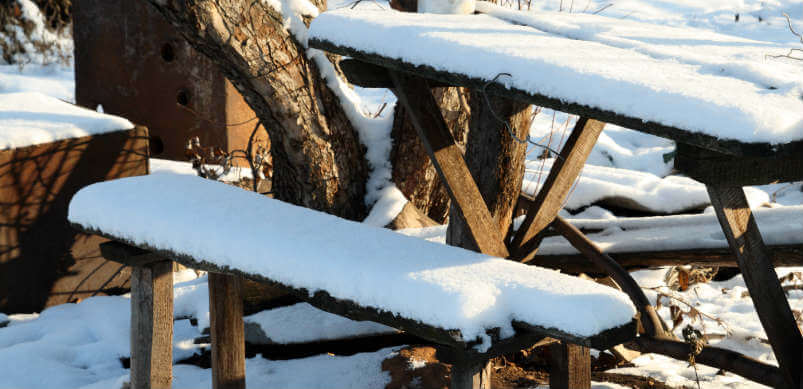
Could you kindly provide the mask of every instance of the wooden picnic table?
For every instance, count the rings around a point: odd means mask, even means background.
[[[391,88],[410,116],[454,204],[461,209],[472,236],[481,252],[526,262],[533,258],[544,230],[552,226],[589,258],[598,260],[603,254],[580,232],[557,216],[606,122],[677,141],[675,165],[679,171],[706,184],[717,217],[740,268],[787,385],[798,389],[803,357],[803,341],[741,186],[803,180],[803,100],[787,90],[729,74],[714,74],[700,66],[647,55],[623,48],[549,33],[529,25],[526,14],[506,12],[491,4],[478,3],[477,10],[495,15],[433,15],[395,12],[390,10],[340,10],[323,13],[312,22],[308,46],[351,58],[341,64],[346,75],[354,85]],[[462,86],[580,116],[575,126],[531,206],[521,227],[508,243],[496,228],[480,193],[429,89],[433,86]],[[644,327],[652,324],[642,316]]]

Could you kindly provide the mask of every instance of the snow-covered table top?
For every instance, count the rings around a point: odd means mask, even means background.
[[[323,13],[312,21],[309,36],[309,46],[351,56],[360,60],[458,85],[481,87],[496,78],[488,87],[489,92],[507,92],[508,96],[666,137],[717,147],[718,139],[744,143],[783,144],[803,139],[803,87],[799,67],[778,65],[765,55],[784,53],[787,49],[749,40],[710,33],[698,35],[688,31],[590,15],[542,15],[507,10],[487,3],[478,3],[477,9],[487,14],[463,15],[446,15],[403,13],[391,10],[341,9]]]
[[[49,96],[34,92],[0,94],[0,150],[25,147],[62,140],[106,133],[116,131],[133,129],[134,125],[126,119],[97,112],[80,107]]]
[[[71,222],[137,246],[166,251],[262,277],[296,289],[306,289],[311,295],[320,290],[336,298],[447,330],[459,330],[465,343],[480,337],[489,347],[487,329],[500,328],[503,339],[514,335],[512,320],[546,328],[555,328],[577,337],[587,337],[630,323],[636,311],[626,295],[606,286],[553,271],[398,234],[389,230],[369,226],[289,204],[221,183],[190,176],[162,174],[127,178],[91,185],[78,192],[70,203],[69,218]]]

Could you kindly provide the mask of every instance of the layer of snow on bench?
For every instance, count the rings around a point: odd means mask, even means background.
[[[595,42],[571,39],[542,31],[530,26],[515,25],[488,15],[434,15],[374,10],[353,10],[343,9],[323,13],[312,22],[309,37],[415,65],[428,65],[437,70],[462,74],[490,81],[503,72],[512,77],[501,77],[499,81],[525,91],[618,113],[720,138],[751,142],[785,143],[803,138],[801,86],[797,83],[773,85],[749,76],[744,79],[733,69],[720,71],[707,64],[688,64],[677,61],[670,55],[657,56]],[[752,65],[758,67],[774,65],[756,60]],[[654,27],[643,24],[646,30]]]
[[[601,232],[588,234],[588,238],[595,242],[603,251],[612,253],[661,251],[674,250],[727,248],[728,244],[715,215],[711,212],[706,214],[627,218],[612,218],[607,220],[585,219],[570,219],[571,223],[580,229],[601,230]],[[773,208],[760,208],[752,210],[765,243],[769,245],[797,245],[803,243],[803,205]],[[539,248],[538,255],[580,254],[563,237],[550,237],[544,239]]]
[[[139,244],[189,255],[197,259],[257,274],[292,287],[326,291],[336,298],[352,300],[364,307],[373,307],[446,329],[459,329],[467,341],[481,336],[488,344],[485,329],[501,327],[503,337],[513,336],[511,320],[519,320],[543,327],[553,327],[578,336],[588,336],[628,323],[636,312],[625,294],[608,287],[548,270],[401,235],[385,229],[371,227],[275,200],[224,184],[195,177],[176,175],[153,175],[129,178],[91,185],[78,192],[70,203],[69,218],[72,222]]]
[[[281,344],[288,344],[343,339],[369,335],[390,334],[399,332],[391,327],[369,321],[356,321],[320,310],[307,303],[299,303],[294,305],[267,310],[244,317],[245,324],[252,323],[258,325],[269,342]],[[254,339],[262,342],[266,339]],[[254,343],[258,343],[253,340],[248,340]]]
[[[34,92],[23,92],[19,93],[0,94],[0,150],[25,147],[45,143],[68,139],[100,134],[115,131],[132,129],[134,125],[126,119],[110,115],[103,114],[67,103],[58,99]]]

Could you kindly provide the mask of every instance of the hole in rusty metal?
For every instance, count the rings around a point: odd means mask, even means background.
[[[175,54],[173,46],[169,43],[165,43],[162,47],[161,52],[161,56],[164,61],[169,63],[175,60]]]
[[[177,97],[177,103],[183,106],[188,106],[190,102],[190,94],[186,89],[182,89],[178,92]]]
[[[164,144],[162,139],[158,136],[151,135],[149,138],[149,147],[151,155],[161,155],[164,151]]]

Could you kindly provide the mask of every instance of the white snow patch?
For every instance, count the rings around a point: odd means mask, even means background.
[[[465,339],[485,338],[485,329],[500,327],[503,339],[513,335],[511,320],[518,320],[545,327],[555,327],[576,335],[587,336],[630,322],[635,311],[626,295],[611,288],[556,272],[416,239],[288,204],[221,183],[188,176],[151,175],[116,180],[88,186],[75,195],[70,205],[69,220],[133,242],[188,255],[226,267],[231,267],[310,291],[325,290],[335,298],[351,300],[365,307],[372,307],[446,329],[459,329]]]
[[[176,174],[197,176],[197,171],[192,168],[192,163],[188,162],[170,160],[154,158],[150,158],[149,162],[150,170],[150,174]],[[250,168],[233,166],[228,174],[221,176],[220,180],[224,182],[238,182],[244,178],[252,179],[253,175]],[[206,165],[207,169],[222,170],[219,165]]]
[[[387,326],[369,321],[356,321],[320,310],[306,303],[300,303],[264,311],[245,317],[244,321],[258,324],[272,342],[282,344],[303,343],[324,340],[334,340],[361,336],[394,333],[399,331]]]
[[[392,183],[378,192],[378,199],[372,208],[369,214],[362,222],[365,224],[377,227],[384,227],[393,221],[399,214],[408,202],[404,194]]]
[[[115,131],[133,129],[133,124],[126,119],[98,113],[92,110],[85,109],[43,94],[32,92],[0,94],[0,150],[25,147],[45,143],[68,139],[101,134]]]
[[[629,49],[618,48],[597,42],[571,39],[544,32],[529,26],[515,25],[487,15],[436,15],[388,11],[340,9],[323,13],[312,22],[310,33],[312,37],[416,65],[428,65],[440,70],[492,81],[501,72],[512,75],[501,79],[502,83],[532,93],[602,109],[724,139],[735,139],[744,142],[785,143],[803,138],[803,123],[798,112],[803,112],[802,87],[799,81],[790,85],[772,85],[758,84],[737,74],[716,71],[700,65],[682,62],[682,58],[660,59]],[[763,61],[754,62],[756,67],[766,66]],[[714,43],[725,46],[732,42],[725,41]],[[644,23],[644,31],[655,27]]]
[[[728,248],[726,239],[714,213],[703,214],[629,218],[625,217],[608,217],[604,219],[569,219],[572,224],[581,229],[602,230],[602,232],[586,234],[588,238],[594,242],[605,252],[611,253],[661,251],[688,249]],[[785,245],[800,244],[803,239],[803,206],[790,206],[773,208],[753,208],[753,214],[759,226],[765,243],[769,245]],[[577,254],[579,252],[561,237],[549,237],[544,239],[538,250],[539,255]]]

